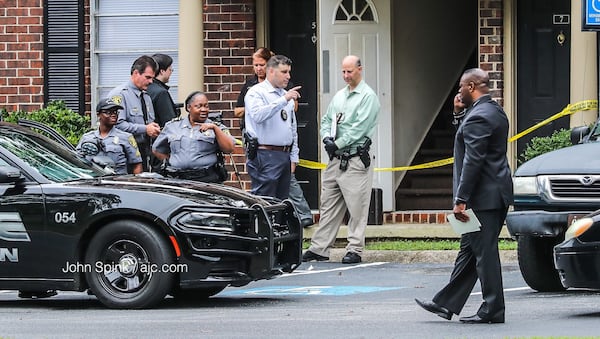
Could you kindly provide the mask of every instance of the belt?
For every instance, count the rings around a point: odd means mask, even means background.
[[[292,148],[292,145],[287,146],[283,146],[265,145],[258,145],[258,149],[269,150],[276,151],[291,152]]]
[[[349,158],[347,159],[357,156],[361,155],[357,152],[358,153],[351,154],[347,154],[347,158]],[[338,159],[342,159],[342,158],[344,154],[343,153],[341,154],[335,154],[334,157]]]
[[[212,167],[198,169],[184,170],[178,170],[171,168],[167,168],[166,171],[167,176],[184,179],[192,179],[205,177],[211,175],[214,171],[214,166],[210,166]]]

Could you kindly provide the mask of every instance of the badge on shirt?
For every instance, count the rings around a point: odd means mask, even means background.
[[[118,145],[119,143],[119,138],[118,136],[114,136],[113,139],[113,143]]]
[[[285,110],[281,110],[281,118],[285,121],[287,120],[288,116],[287,112]]]

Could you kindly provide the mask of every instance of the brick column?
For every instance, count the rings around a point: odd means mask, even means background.
[[[489,73],[490,79],[491,96],[498,101],[500,105],[503,105],[503,91],[504,85],[503,72],[504,68],[503,51],[503,0],[479,0],[479,63],[480,67]]]
[[[256,48],[255,23],[255,0],[232,0],[225,3],[218,0],[204,0],[203,24],[204,32],[204,73],[205,89],[209,99],[211,111],[221,111],[226,125],[230,127],[231,133],[238,139],[242,138],[239,128],[239,120],[233,116],[233,109],[240,91],[247,77],[253,74],[251,55]],[[232,155],[242,176],[244,189],[250,189],[250,180],[245,169],[245,156],[242,146],[236,146]],[[228,166],[230,173],[233,173],[232,166]],[[229,164],[229,157],[226,155],[226,164]]]

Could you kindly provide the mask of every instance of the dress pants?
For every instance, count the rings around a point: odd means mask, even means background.
[[[289,197],[291,170],[290,153],[285,151],[267,150],[258,149],[255,159],[247,160],[247,171],[251,178],[252,193],[256,195],[267,196],[277,198],[283,200]]]
[[[312,223],[313,218],[311,210],[305,198],[301,187],[296,179],[295,174],[292,173],[290,183],[289,198],[294,204],[298,213],[300,220],[311,220]]]
[[[346,171],[340,170],[340,159],[334,158],[330,161],[322,175],[322,183],[319,226],[313,235],[309,250],[316,254],[328,257],[330,249],[333,245],[347,210],[350,215],[348,223],[348,244],[345,249],[349,252],[354,252],[360,255],[363,251],[365,239],[365,232],[367,224],[373,177],[373,165],[366,169],[359,157],[353,157],[348,160],[348,167]]]
[[[501,268],[498,250],[498,238],[506,216],[508,208],[490,210],[474,210],[475,214],[481,223],[481,231],[463,234],[461,238],[460,248],[449,283],[436,294],[432,300],[437,304],[446,308],[454,314],[460,314],[478,278],[481,286],[483,301],[477,313],[481,318],[487,319],[503,315],[505,309]]]

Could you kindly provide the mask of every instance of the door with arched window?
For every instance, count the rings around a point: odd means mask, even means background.
[[[325,0],[320,2],[319,14],[320,64],[320,110],[321,114],[325,113],[333,95],[346,85],[341,74],[341,62],[344,56],[351,54],[360,56],[363,67],[363,78],[378,94],[381,105],[378,128],[374,137],[372,149],[376,157],[375,167],[393,167],[393,145],[391,145],[393,120],[391,109],[392,100],[391,85],[393,71],[391,62],[390,19],[391,8],[389,0]],[[373,187],[383,188],[383,210],[393,210],[393,198],[394,192],[391,172],[375,172]],[[326,162],[326,154],[322,151],[322,161]]]

